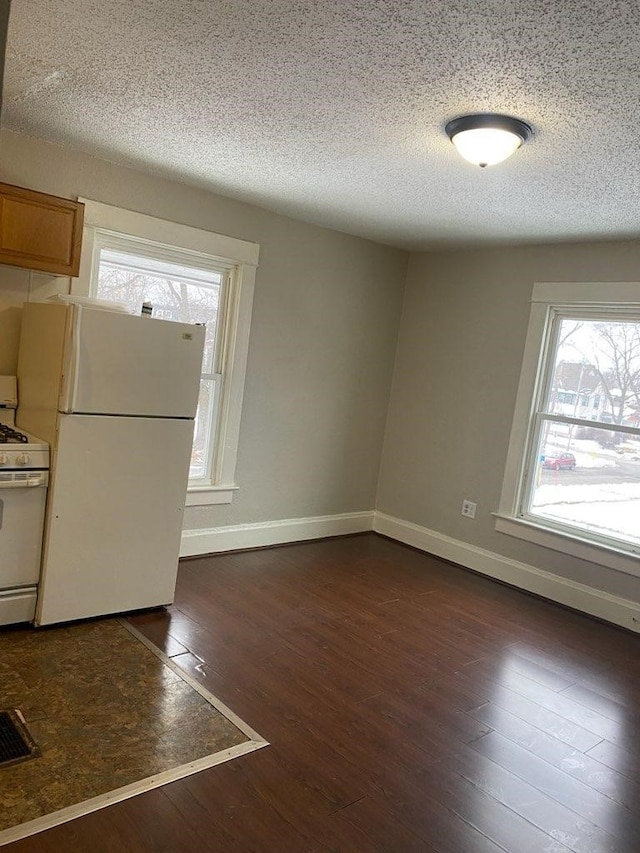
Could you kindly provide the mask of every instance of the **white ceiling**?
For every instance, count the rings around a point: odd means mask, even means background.
[[[638,236],[640,219],[640,4],[635,0],[444,0],[80,0],[12,0],[2,123],[13,129],[165,175],[304,220],[407,248]],[[535,137],[507,162],[481,171],[460,159],[442,129],[456,115],[486,111],[505,112],[532,124]]]

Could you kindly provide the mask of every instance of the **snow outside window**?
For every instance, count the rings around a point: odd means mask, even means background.
[[[640,551],[640,320],[640,284],[536,285],[532,313],[500,509],[496,529],[608,565],[601,549],[614,553],[614,567],[640,574],[637,557]],[[599,550],[588,555],[589,543]]]

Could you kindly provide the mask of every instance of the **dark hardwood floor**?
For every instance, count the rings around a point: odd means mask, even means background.
[[[271,746],[6,847],[14,853],[82,853],[216,851],[223,853],[329,851],[364,853],[640,853],[640,638],[498,584],[370,533],[366,535],[186,561],[181,567],[175,606],[169,611],[135,616],[132,622],[270,742]]]

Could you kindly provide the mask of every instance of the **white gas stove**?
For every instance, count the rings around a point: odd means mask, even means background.
[[[49,449],[47,444],[15,427],[15,411],[17,406],[16,377],[0,376],[0,624],[9,624],[33,620],[39,579],[46,497],[49,475]]]

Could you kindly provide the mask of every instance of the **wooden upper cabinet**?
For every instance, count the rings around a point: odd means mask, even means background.
[[[0,183],[0,263],[61,275],[77,276],[79,271],[84,205],[78,202],[6,184]]]

